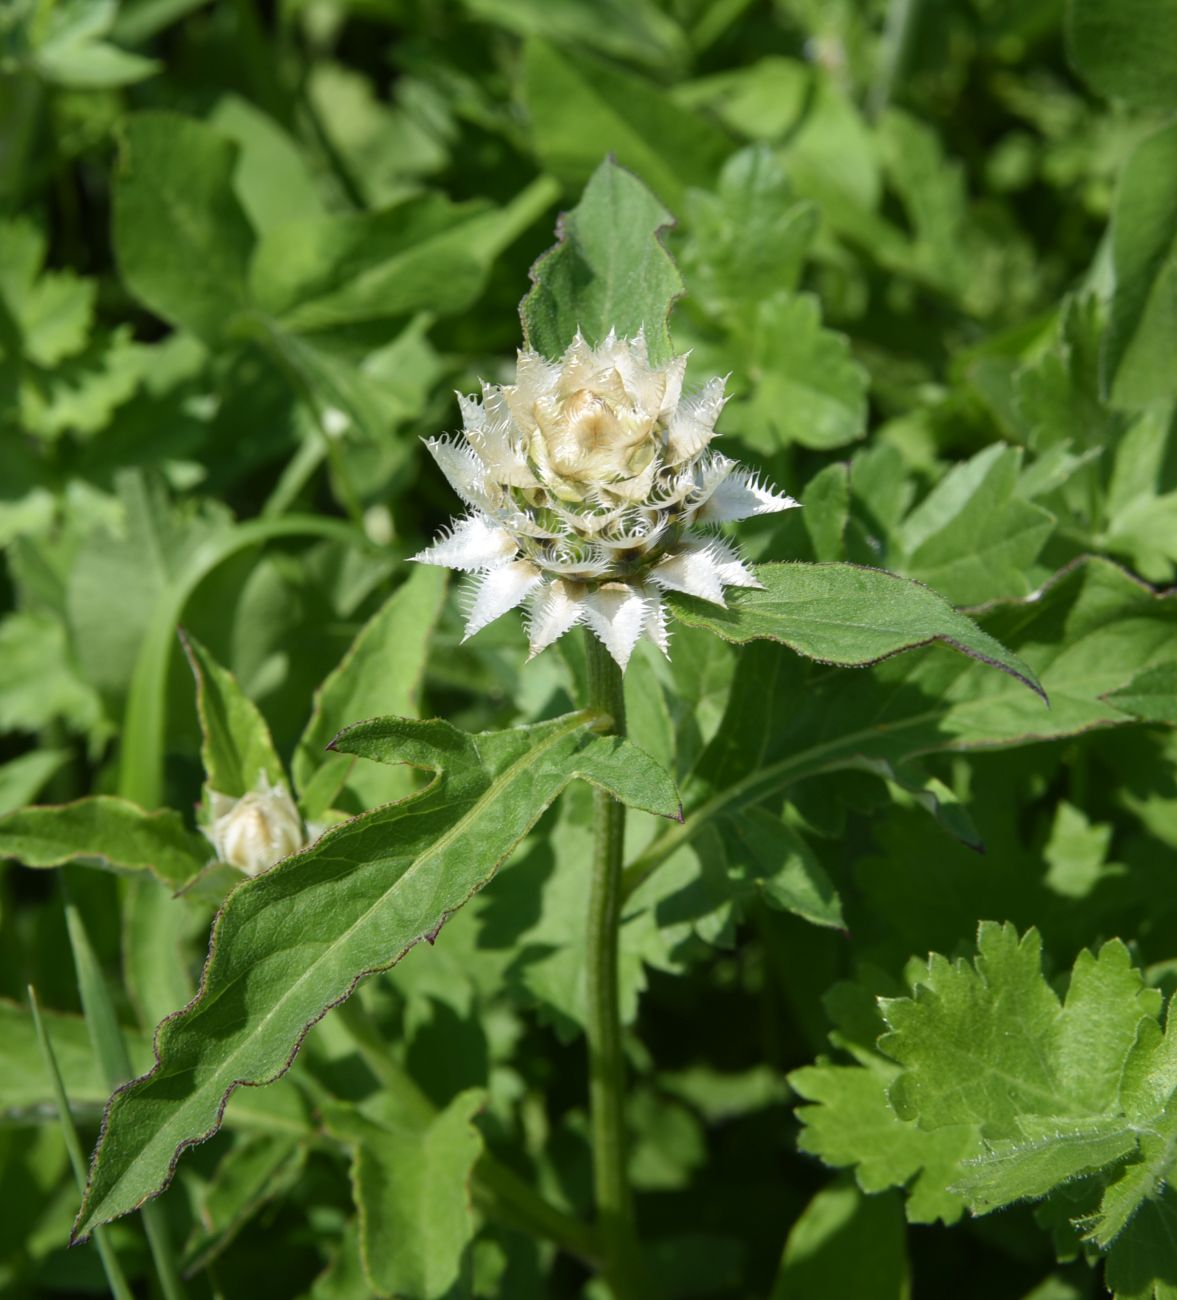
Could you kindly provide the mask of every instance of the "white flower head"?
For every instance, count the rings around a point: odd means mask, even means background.
[[[214,846],[219,860],[239,869],[249,876],[256,876],[305,846],[307,839],[302,820],[286,785],[281,782],[271,785],[265,772],[259,774],[255,789],[238,798],[209,790],[209,799],[214,821],[202,831]]]
[[[427,447],[469,512],[413,559],[477,574],[465,629],[467,637],[525,601],[532,656],[580,623],[589,627],[623,669],[639,639],[646,636],[667,653],[668,633],[661,593],[674,589],[723,606],[725,587],[759,585],[731,545],[702,527],[788,509],[799,503],[761,484],[757,476],[709,448],[724,401],[724,380],[711,379],[696,393],[684,396],[685,354],[660,367],[651,366],[643,334],[626,340],[611,332],[598,347],[591,347],[579,333],[558,362],[521,349],[514,385],[483,385],[481,398],[458,396],[465,425],[459,437],[427,440]]]

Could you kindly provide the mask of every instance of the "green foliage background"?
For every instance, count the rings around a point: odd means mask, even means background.
[[[104,1292],[99,1253],[66,1244],[80,1201],[27,988],[33,984],[83,1148],[91,1149],[111,1087],[149,1068],[153,1028],[195,994],[214,914],[230,887],[191,811],[210,789],[243,795],[259,770],[289,781],[307,821],[343,823],[306,867],[243,886],[222,921],[208,1004],[163,1031],[214,1101],[195,1119],[125,1093],[114,1114],[151,1113],[151,1161],[127,1174],[146,1128],[113,1135],[87,1205],[93,1227],[161,1186],[175,1148],[205,1134],[240,1058],[212,1061],[202,1043],[228,1044],[249,964],[290,962],[269,988],[283,993],[332,927],[372,926],[276,1028],[248,1040],[250,1081],[273,1078],[303,1030],[364,971],[390,963],[454,907],[444,930],[315,1026],[281,1081],[233,1094],[221,1133],[183,1156],[168,1194],[103,1237],[139,1295],[601,1297],[577,1223],[591,1215],[582,1031],[590,795],[578,776],[623,794],[631,806],[622,968],[639,1223],[667,1297],[1177,1298],[1176,1033],[1163,1008],[1177,983],[1177,597],[1177,2],[1168,0],[237,0],[14,0],[0,14],[0,857],[0,1291],[21,1296]],[[527,663],[523,631],[509,617],[462,644],[460,604],[439,573],[404,563],[457,505],[418,441],[459,424],[453,393],[508,379],[529,272],[608,154],[649,189],[590,190],[522,312],[534,346],[551,348],[575,325],[632,328],[625,296],[568,297],[586,275],[645,274],[650,295],[684,293],[653,350],[691,350],[690,383],[731,373],[720,446],[802,500],[804,508],[740,530],[767,589],[728,612],[678,599],[670,664],[644,645],[625,677],[634,757],[579,716],[585,662],[571,642]],[[358,866],[322,913],[308,899],[336,856]],[[397,857],[367,847],[402,819],[429,832]],[[849,560],[927,584],[909,606]],[[520,1185],[535,1186],[567,1222],[538,1226]],[[414,895],[412,870],[427,857],[448,893]],[[663,242],[678,266],[648,256],[649,235],[668,216]],[[504,801],[502,826],[475,820],[479,800]],[[271,1016],[243,999],[246,1029]]]

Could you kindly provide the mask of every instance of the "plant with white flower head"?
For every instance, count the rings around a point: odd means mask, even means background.
[[[460,436],[428,440],[427,447],[470,512],[415,560],[478,574],[465,636],[526,602],[531,653],[535,655],[578,624],[589,628],[623,669],[643,634],[667,653],[669,637],[662,592],[679,591],[723,606],[724,588],[760,586],[735,549],[709,526],[792,508],[799,503],[762,484],[757,476],[709,447],[725,400],[723,379],[711,379],[695,394],[683,396],[687,357],[682,354],[661,367],[650,364],[644,332],[624,339],[612,331],[594,348],[578,333],[558,361],[528,349],[519,350],[515,384],[482,386],[481,399],[458,395],[464,422]]]

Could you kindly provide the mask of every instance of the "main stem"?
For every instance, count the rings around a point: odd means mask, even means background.
[[[594,792],[594,850],[587,933],[587,1035],[589,1062],[592,1154],[599,1239],[604,1261],[604,1271],[617,1300],[647,1300],[652,1293],[645,1279],[634,1224],[632,1198],[627,1178],[624,1112],[625,1076],[619,1002],[618,963],[625,806],[600,788]],[[585,636],[588,676],[588,705],[611,718],[610,732],[623,736],[626,731],[622,672],[602,643],[586,628]]]

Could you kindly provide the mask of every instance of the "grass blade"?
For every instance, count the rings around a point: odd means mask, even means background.
[[[87,1178],[87,1168],[84,1154],[70,1112],[68,1099],[49,1036],[40,1014],[39,1005],[33,985],[28,985],[28,993],[37,1039],[54,1092],[61,1127],[69,1158],[80,1194],[84,1192]],[[105,1230],[101,1228],[95,1231],[94,1239],[111,1292],[116,1300],[133,1300],[132,1293]]]
[[[109,1085],[113,1089],[130,1080],[134,1074],[105,980],[82,920],[67,891],[65,903],[65,914],[83,1010],[97,1056]],[[142,1208],[142,1220],[161,1287],[166,1300],[184,1300],[184,1291],[164,1218],[158,1205],[146,1203]]]

